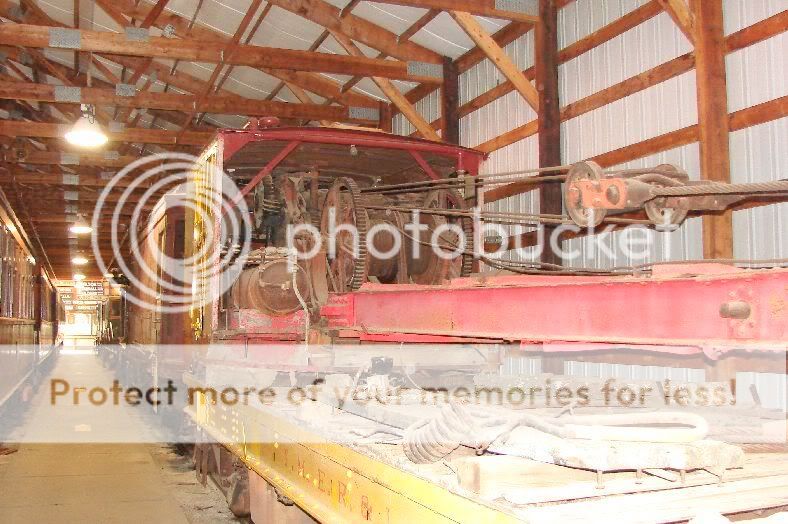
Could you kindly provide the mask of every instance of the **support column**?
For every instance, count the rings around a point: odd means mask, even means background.
[[[379,129],[388,133],[392,133],[392,111],[391,104],[382,100],[379,104]]]
[[[704,0],[693,3],[696,37],[696,62],[698,113],[700,133],[700,153],[701,175],[704,180],[730,183],[730,168],[729,123],[728,115],[727,88],[722,0]],[[703,246],[704,258],[722,258],[727,259],[733,257],[732,212],[728,211],[718,215],[708,215],[703,218]]]
[[[538,126],[539,158],[539,167],[553,167],[562,164],[560,137],[560,109],[558,75],[558,11],[554,0],[539,0],[539,9],[540,21],[535,28],[535,81],[539,96]],[[555,214],[562,214],[562,192],[560,184],[546,184],[540,191],[540,213]],[[546,263],[562,264],[561,256],[550,247],[549,239],[555,228],[546,226],[545,231],[546,244],[542,252],[542,261]]]
[[[444,60],[443,71],[444,79],[441,91],[442,97],[442,140],[447,143],[458,145],[460,143],[459,128],[459,72],[457,66],[451,58],[445,56]]]

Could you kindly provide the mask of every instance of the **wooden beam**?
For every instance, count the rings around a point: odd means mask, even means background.
[[[561,111],[561,121],[566,121],[670,79],[692,70],[695,66],[695,56],[693,52],[676,58],[577,101],[567,105]],[[739,50],[782,33],[788,30],[788,11],[784,11],[730,35],[726,40],[728,53]],[[480,150],[489,153],[535,134],[538,130],[532,121],[477,146]],[[504,83],[460,107],[459,113],[461,118],[468,115],[501,96],[501,88],[507,87]],[[524,72],[529,77],[534,76],[534,68],[530,68]],[[512,92],[510,87],[504,92]],[[433,123],[434,128],[440,119]]]
[[[459,101],[459,74],[456,66],[450,58],[446,57],[443,70],[444,72],[444,80],[441,90],[442,112],[442,131],[441,136],[445,142],[453,144],[460,144],[460,121],[458,113]]]
[[[342,10],[322,0],[268,0],[272,4],[302,17],[324,27],[331,32],[340,33],[355,41],[360,42],[389,56],[406,61],[418,61],[436,64],[443,64],[443,59],[441,55],[418,44],[411,42],[406,39],[400,40],[397,35],[378,25],[373,23],[368,20],[349,13],[342,17]]]
[[[420,115],[416,109],[393,84],[389,79],[373,76],[372,79],[385,95],[414,126],[425,138],[437,141],[440,141],[440,137],[425,119]],[[349,55],[354,56],[358,56],[362,54],[361,50],[348,38],[341,34],[332,32],[333,36]]]
[[[730,155],[726,68],[725,59],[726,49],[723,22],[723,13],[722,0],[705,0],[695,3],[695,18],[697,27],[696,42],[696,68],[701,170],[701,179],[719,182],[730,182]],[[716,216],[703,216],[703,231],[704,257],[713,259],[718,258],[728,259],[733,258],[732,212],[726,212]]]
[[[535,77],[539,96],[538,115],[539,168],[544,168],[562,165],[561,151],[560,112],[558,66],[558,11],[554,0],[539,0],[539,10],[540,20],[535,29]],[[563,200],[561,184],[546,184],[539,190],[540,213],[560,215],[563,213]],[[562,265],[562,256],[549,242],[542,249],[540,261],[551,264]],[[555,228],[547,226],[545,230],[545,238],[550,238]]]
[[[374,125],[375,121],[351,119],[347,107],[316,104],[295,104],[242,98],[236,95],[215,95],[207,96],[200,102],[195,95],[157,92],[139,92],[135,97],[119,96],[115,90],[99,88],[81,88],[80,102],[62,102],[71,104],[87,103],[98,105],[110,105],[122,107],[141,107],[155,109],[189,112],[195,109],[200,112],[223,114],[238,114],[250,116],[276,116],[290,118],[324,119]],[[56,85],[4,81],[0,80],[0,99],[19,99],[49,102],[59,102]]]
[[[486,55],[508,80],[512,83],[514,87],[536,112],[539,108],[539,95],[536,89],[525,77],[506,53],[469,13],[457,11],[450,11],[451,15],[458,24]]]
[[[448,11],[453,10],[467,12],[474,15],[503,19],[521,22],[534,23],[538,22],[538,14],[534,12],[523,12],[496,8],[496,4],[495,0],[370,0],[374,2],[401,5],[413,7],[436,9]]]
[[[74,176],[70,173],[63,172],[57,173],[43,173],[28,171],[18,168],[6,173],[0,172],[0,179],[5,180],[13,177],[19,184],[42,185],[69,185],[64,183],[65,177],[69,177]],[[107,186],[108,181],[99,175],[95,174],[78,174],[79,186],[103,188]],[[114,183],[118,187],[128,187],[132,181],[125,178]],[[138,185],[142,188],[147,188],[152,185],[152,181],[146,181]]]
[[[16,150],[2,151],[2,161],[12,164],[64,165],[70,165],[64,162],[64,157],[65,153],[57,152],[42,151],[24,152]],[[79,166],[125,167],[140,158],[137,156],[131,155],[121,156],[116,158],[108,152],[104,153],[75,154]]]
[[[695,42],[695,21],[694,16],[685,0],[658,0],[663,9],[667,12],[693,46]]]
[[[697,142],[699,138],[699,125],[693,125],[598,155],[591,158],[603,167],[611,167]],[[750,127],[767,123],[782,118],[788,117],[788,95],[783,97],[737,111],[729,115],[729,124],[731,132],[739,131]],[[539,188],[538,179],[533,181],[523,181],[496,187],[485,192],[485,201],[490,203]]]
[[[186,144],[187,145],[204,146],[208,144],[215,133],[192,131],[185,133],[179,138],[177,132],[165,130],[142,128],[126,128],[116,132],[105,130],[110,141],[121,142],[132,142],[174,145]],[[73,124],[60,124],[4,120],[0,120],[0,135],[15,137],[20,136],[47,138],[62,138]]]
[[[240,45],[225,63],[240,66],[354,75],[359,74],[374,75],[378,77],[439,84],[441,80],[435,77],[409,74],[407,63],[393,60],[384,60],[359,56],[350,56],[247,45]],[[80,30],[80,51],[121,54],[153,58],[177,59],[196,62],[218,63],[224,61],[224,43],[195,39],[175,39],[151,36],[145,41],[132,41],[127,39],[125,34],[105,32]],[[36,48],[52,48],[50,41],[50,27],[21,24],[1,24],[0,29],[0,39],[4,44]]]

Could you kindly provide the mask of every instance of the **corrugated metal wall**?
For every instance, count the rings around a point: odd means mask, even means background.
[[[697,123],[695,72],[690,72],[562,124],[562,155],[567,164]],[[690,44],[667,14],[662,13],[620,36],[560,66],[559,75],[562,105],[571,103],[691,51]],[[689,219],[680,230],[672,233],[644,232],[620,233],[565,242],[571,265],[603,268],[665,260],[697,259],[702,257],[702,236],[700,219]],[[788,94],[788,71],[783,58],[788,50],[788,37],[784,34],[727,56],[731,112]],[[784,119],[733,133],[731,141],[732,178],[734,182],[777,180],[788,172],[788,119]],[[738,212],[734,216],[735,255],[740,258],[769,258],[788,257],[788,204]],[[460,120],[461,144],[473,147],[535,119],[536,115],[517,93],[512,93]],[[648,2],[645,0],[577,0],[561,10],[559,18],[559,45],[562,49]],[[724,0],[727,35],[786,9],[785,0]],[[486,173],[511,171],[538,167],[537,136],[533,136],[492,153],[482,170]],[[488,59],[460,76],[460,104],[465,103],[500,83],[503,77]],[[699,145],[693,144],[619,166],[632,168],[671,162],[684,168],[692,178],[699,178]],[[530,192],[489,205],[490,210],[539,213],[538,195]],[[521,70],[533,65],[533,35],[531,31],[505,48]],[[437,93],[418,104],[418,109],[431,121],[440,116],[440,100]],[[395,132],[409,134],[414,129],[400,114],[394,121]],[[528,249],[508,254],[506,258],[535,259],[537,250]],[[651,247],[645,250],[636,243],[646,235]],[[519,228],[504,227],[507,234],[519,233]]]
[[[562,124],[562,154],[567,164],[697,123],[695,72],[690,72]],[[563,106],[691,51],[689,43],[667,14],[662,13],[632,30],[561,66],[558,75]],[[730,112],[788,95],[788,71],[784,58],[788,49],[788,35],[784,34],[727,56]],[[655,260],[701,259],[702,255],[701,221],[695,218],[674,233],[651,233],[654,247],[639,256],[624,253],[618,245],[621,233],[604,238],[601,243],[612,248],[608,254],[596,238],[565,242],[565,250],[580,252],[571,265],[603,268]],[[784,119],[733,133],[731,140],[732,177],[734,182],[763,181],[785,178],[788,171],[788,119]],[[741,258],[788,258],[788,204],[737,212],[734,216],[735,256]],[[460,120],[461,145],[473,147],[537,118],[517,93],[512,93]],[[646,3],[642,0],[577,0],[559,13],[559,45],[562,49]],[[703,370],[645,366],[627,366],[566,362],[564,372],[573,375],[645,379],[704,380]],[[724,0],[727,35],[786,9],[786,0]],[[505,172],[538,167],[538,143],[536,135],[492,153],[482,172]],[[786,376],[761,373],[738,373],[739,395],[748,395],[749,384],[756,384],[763,397],[765,407],[786,409]],[[487,59],[460,77],[460,102],[464,104],[503,81],[501,74]],[[692,144],[620,166],[633,167],[671,163],[681,166],[696,180],[700,172],[698,144]],[[538,196],[531,192],[492,204],[489,209],[502,211],[539,212]],[[521,70],[533,65],[533,36],[531,32],[505,48]],[[510,357],[504,365],[503,373],[530,375],[541,372],[540,360],[527,357]],[[432,121],[440,115],[439,99],[436,95],[418,105],[421,112]],[[410,133],[413,128],[400,115],[395,121],[395,132]],[[534,249],[510,253],[507,257],[532,260],[537,257]]]

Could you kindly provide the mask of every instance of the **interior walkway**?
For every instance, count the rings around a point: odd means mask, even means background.
[[[50,383],[48,378],[43,381],[14,434],[19,443],[18,452],[0,457],[0,523],[52,522],[81,523],[89,522],[178,523],[206,521],[207,514],[194,513],[182,499],[189,493],[202,504],[220,514],[224,514],[217,490],[197,485],[194,473],[183,466],[174,481],[167,482],[167,463],[156,457],[156,450],[169,449],[163,446],[134,440],[136,436],[151,436],[145,420],[146,414],[139,409],[127,406],[114,406],[98,411],[61,405],[53,408],[50,401]],[[86,386],[111,385],[113,376],[91,352],[74,352],[64,351],[56,363],[49,377],[77,381]],[[125,443],[105,443],[108,439],[117,442],[118,433],[126,432],[131,438]],[[187,461],[172,454],[183,463]]]

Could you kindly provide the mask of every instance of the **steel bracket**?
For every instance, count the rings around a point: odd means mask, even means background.
[[[67,28],[51,28],[49,31],[49,43],[48,47],[66,49],[81,49],[81,33],[79,30]]]
[[[443,66],[440,64],[435,64],[417,61],[407,61],[407,74],[413,76],[420,76],[441,79],[443,78]]]
[[[60,165],[80,165],[80,157],[78,154],[70,153],[60,153]]]
[[[78,201],[79,199],[79,192],[77,191],[67,191],[63,192],[64,200],[71,201]]]
[[[73,174],[63,174],[62,176],[62,180],[64,185],[79,185],[79,175]]]
[[[144,28],[132,27],[125,27],[124,30],[126,39],[130,41],[139,42],[148,42],[150,34],[148,29]]]
[[[539,12],[538,0],[495,0],[495,9],[503,11],[506,11],[524,14],[538,16]]]
[[[132,84],[119,83],[115,85],[115,92],[116,96],[125,97],[134,97],[137,91],[136,86]]]
[[[119,160],[120,156],[119,152],[117,151],[106,151],[104,154],[104,159],[107,160]]]
[[[112,121],[108,123],[108,128],[110,132],[112,132],[116,133],[121,132],[125,129],[125,122]]]
[[[380,114],[379,109],[354,106],[350,106],[348,109],[348,114],[350,119],[365,120],[372,120],[376,121],[380,119]]]
[[[81,103],[81,87],[65,86],[55,86],[54,93],[55,102],[70,103]]]

